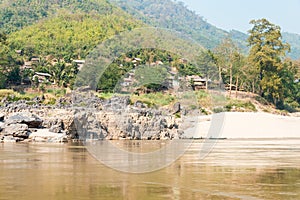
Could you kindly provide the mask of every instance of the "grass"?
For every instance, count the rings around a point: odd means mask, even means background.
[[[165,94],[161,92],[156,92],[158,93],[151,93],[147,94],[135,95],[136,94],[131,95],[131,100],[132,102],[141,101],[141,102],[146,104],[149,107],[160,107],[170,105],[176,101],[176,97],[170,94]]]
[[[250,101],[235,100],[231,99],[226,105],[225,107],[226,111],[230,111],[243,112],[256,112],[257,110],[254,104]]]
[[[28,101],[35,97],[39,95],[38,93],[19,93],[12,90],[5,89],[1,89],[0,92],[0,100],[4,99],[5,98],[8,100],[6,101],[14,102],[20,100],[26,100]]]
[[[45,90],[47,91],[44,93],[47,93],[55,95],[57,97],[63,97],[66,93],[66,89],[62,88],[63,89],[59,88],[55,88],[55,89],[50,88]]]
[[[111,98],[116,94],[112,93],[95,93],[96,96],[101,99],[106,100]]]
[[[0,100],[6,98],[7,101],[11,102],[15,102],[20,100],[24,100],[28,101],[27,104],[30,105],[34,104],[36,102],[30,101],[36,97],[40,97],[43,95],[45,99],[43,102],[43,104],[48,105],[54,105],[56,102],[57,98],[59,98],[65,96],[66,92],[66,89],[62,89],[58,88],[56,89],[46,89],[45,92],[26,92],[28,93],[22,92],[18,92],[11,90],[5,89],[1,89],[0,92]]]
[[[5,89],[1,89],[0,92],[0,99],[4,99],[2,98],[6,97],[15,93],[13,90]]]

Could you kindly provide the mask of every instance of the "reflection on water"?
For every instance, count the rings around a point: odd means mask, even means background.
[[[155,172],[143,174],[132,174],[122,173],[106,167],[93,158],[80,144],[0,144],[0,200],[9,199],[101,199],[300,199],[300,140],[223,140],[218,142],[213,151],[204,159],[199,160],[199,151],[204,141],[196,141],[185,155],[170,166]],[[134,143],[118,141],[118,145],[123,148],[127,148],[131,151],[139,151],[135,148],[154,149],[165,144],[149,143],[149,141]]]

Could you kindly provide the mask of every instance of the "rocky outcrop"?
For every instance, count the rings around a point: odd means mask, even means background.
[[[6,126],[5,127],[4,136],[11,136],[19,138],[27,139],[30,133],[30,131],[27,124],[10,124]]]
[[[8,118],[5,122],[7,125],[16,124],[24,124],[28,125],[29,128],[40,128],[43,122],[43,120],[39,118],[39,117],[32,113],[26,112],[19,112],[21,113],[17,113],[10,116]]]
[[[19,141],[52,141],[64,141],[67,139],[80,139],[84,140],[91,139],[98,139],[117,140],[121,139],[136,140],[156,140],[180,138],[183,132],[180,127],[181,125],[181,119],[174,116],[174,113],[178,113],[182,112],[181,106],[178,102],[170,109],[155,109],[149,108],[140,101],[135,102],[131,102],[129,97],[125,96],[114,97],[108,100],[104,100],[97,97],[91,93],[84,94],[80,94],[73,97],[73,106],[69,106],[62,107],[62,101],[59,106],[44,106],[35,104],[29,107],[27,103],[23,101],[18,104],[7,104],[1,108],[0,115],[0,131],[0,139],[11,141],[12,137]]]

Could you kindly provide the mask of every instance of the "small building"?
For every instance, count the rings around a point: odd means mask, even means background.
[[[37,79],[39,83],[45,83],[49,82],[49,80],[52,76],[50,74],[46,73],[39,72],[35,72],[35,74],[32,79],[34,81]]]
[[[81,70],[83,67],[85,63],[85,60],[73,60],[73,62],[77,64],[78,68],[78,70]]]
[[[194,90],[197,90],[206,89],[206,86],[207,82],[211,82],[210,78],[208,81],[206,78],[203,78],[197,75],[191,75],[193,76],[188,76],[186,77],[186,81],[188,81],[191,85]]]
[[[31,62],[34,63],[39,63],[40,62],[40,58],[36,57],[32,57],[34,58],[31,58]]]
[[[85,60],[73,60],[73,62],[75,62],[77,64],[85,64]]]
[[[132,85],[133,81],[131,78],[124,78],[122,84],[120,84],[124,87],[127,87],[131,85]]]
[[[26,61],[25,60],[24,65],[23,65],[19,68],[22,70],[26,70],[26,69],[30,70],[34,70],[31,68],[33,68],[32,63],[31,61]]]

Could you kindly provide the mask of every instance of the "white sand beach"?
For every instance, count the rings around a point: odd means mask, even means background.
[[[201,117],[197,128],[197,132],[193,137],[200,138],[205,138],[210,137],[234,139],[243,138],[243,139],[250,138],[300,138],[300,117],[295,117],[275,115],[266,113],[244,113],[235,112],[231,113],[222,113],[214,115],[209,117],[207,116]]]

